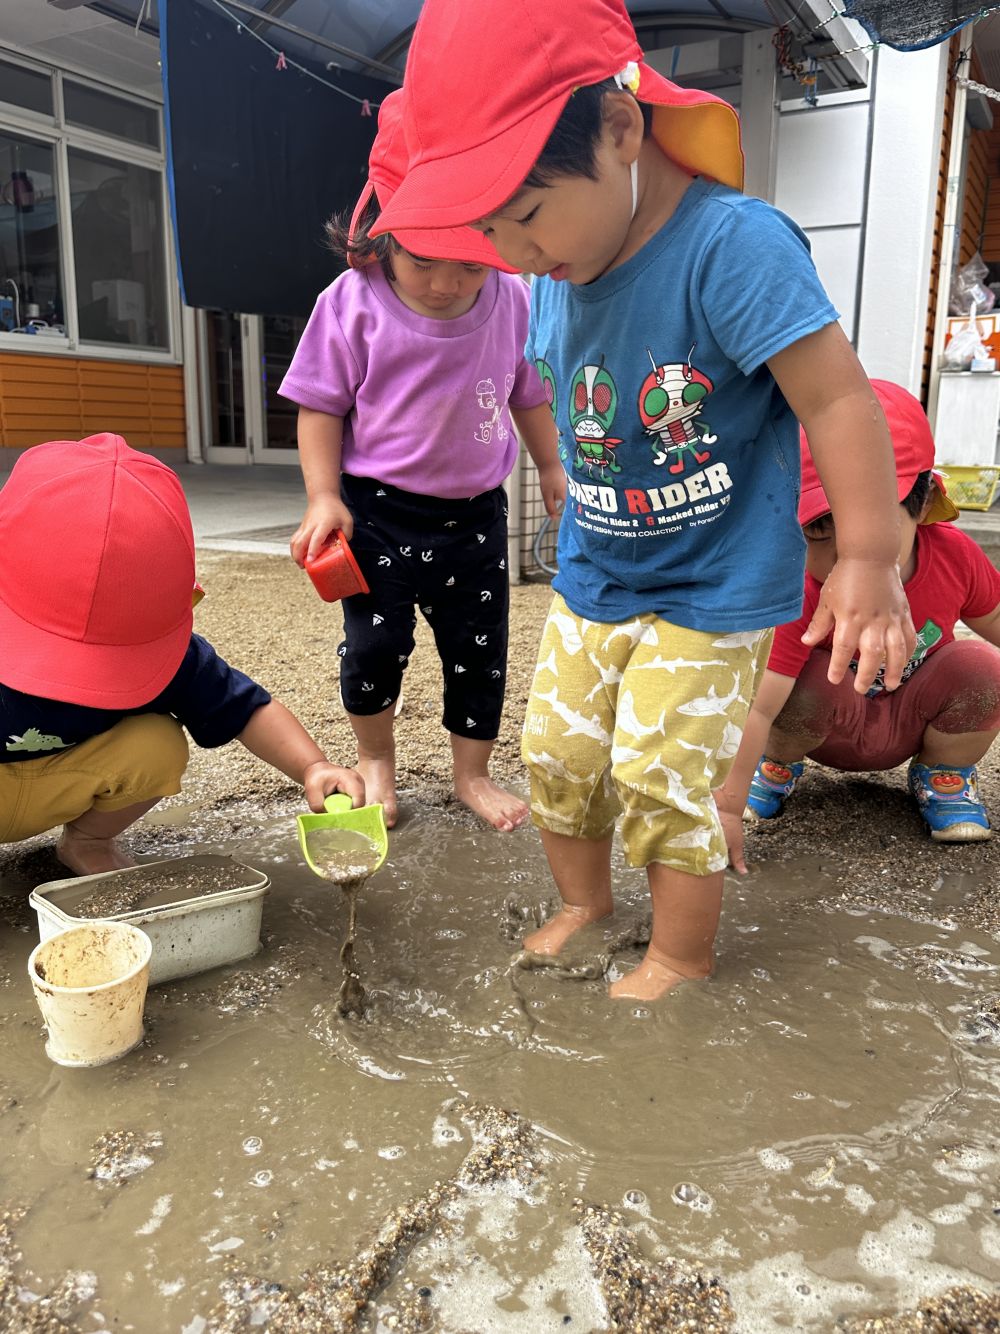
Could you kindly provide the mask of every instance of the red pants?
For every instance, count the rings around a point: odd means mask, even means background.
[[[827,680],[830,652],[814,650],[774,726],[786,736],[804,742],[806,754],[821,764],[845,771],[881,770],[896,767],[920,752],[928,725],[946,734],[1000,731],[1000,651],[980,639],[963,639],[947,644],[929,656],[899,689],[869,698],[854,691],[855,675],[849,671],[838,686]]]

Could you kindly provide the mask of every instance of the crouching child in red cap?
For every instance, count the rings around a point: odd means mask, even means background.
[[[897,568],[898,516],[890,445],[881,409],[817,277],[803,232],[763,200],[743,196],[739,121],[733,108],[708,93],[680,88],[646,65],[622,0],[424,0],[407,61],[403,111],[411,157],[407,175],[371,232],[471,224],[484,232],[507,262],[535,275],[527,349],[550,388],[569,478],[558,548],[559,573],[528,704],[522,750],[531,778],[532,809],[563,904],[556,916],[524,941],[529,949],[554,954],[576,930],[613,912],[610,857],[617,818],[628,862],[646,871],[652,903],[651,945],[637,970],[611,984],[612,996],[652,997],[711,971],[728,851],[712,793],[728,772],[770,644],[771,628],[801,612],[803,541],[797,522],[798,419],[806,424],[837,523],[839,557],[809,632],[818,641],[836,624],[830,673],[839,682],[860,645],[857,685],[864,693],[884,658],[888,685],[896,685],[913,646],[913,631]]]
[[[193,633],[194,543],[188,510],[179,479],[164,463],[132,449],[118,436],[103,433],[83,440],[43,443],[21,455],[0,495],[0,842],[17,842],[62,824],[56,855],[79,875],[104,872],[134,864],[117,843],[118,836],[165,797],[179,792],[188,754],[184,728],[199,746],[216,747],[237,738],[253,753],[303,786],[311,809],[322,812],[324,796],[342,790],[361,805],[365,787],[359,773],[330,763],[294,716],[255,682],[223,661],[205,639]]]
[[[717,798],[734,868],[745,872],[742,817],[767,820],[779,816],[803,772],[805,757],[841,771],[885,771],[909,761],[908,786],[932,838],[940,842],[970,842],[990,838],[990,823],[978,789],[976,764],[987,753],[1000,728],[1000,574],[973,539],[949,523],[959,515],[933,468],[935,449],[928,421],[919,402],[897,384],[873,381],[891,432],[896,462],[901,531],[899,565],[918,640],[896,691],[887,690],[881,670],[864,695],[855,691],[851,675],[834,684],[830,678],[831,640],[812,645],[802,640],[838,554],[839,532],[804,432],[801,441],[803,481],[798,513],[807,544],[804,611],[798,620],[779,627],[735,762]],[[955,639],[955,625],[961,619],[978,637]]]

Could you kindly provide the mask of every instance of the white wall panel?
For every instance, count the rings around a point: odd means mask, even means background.
[[[863,218],[869,107],[868,101],[823,106],[822,100],[816,109],[783,114],[781,118],[776,186],[776,205],[805,228],[844,224],[859,224]]]
[[[859,227],[807,231],[814,261],[821,279],[833,304],[840,313],[842,326],[849,339],[854,340],[856,320],[856,297],[861,231]]]

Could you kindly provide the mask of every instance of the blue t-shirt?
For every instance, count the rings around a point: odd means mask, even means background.
[[[805,236],[792,221],[763,201],[696,178],[663,228],[630,260],[586,286],[542,278],[533,284],[528,347],[550,395],[569,484],[559,532],[557,588],[578,617],[616,623],[649,611],[689,629],[729,632],[769,627],[798,617],[802,603],[804,542],[797,519],[799,464],[798,424],[765,364],[767,358],[838,319],[815,271]]]
[[[47,758],[109,730],[127,716],[152,713],[172,715],[187,728],[195,743],[204,748],[218,747],[232,740],[243,731],[255,711],[270,701],[270,694],[249,677],[228,665],[202,636],[193,635],[179,669],[162,693],[147,704],[129,709],[108,710],[61,702],[26,694],[0,684],[0,763]]]

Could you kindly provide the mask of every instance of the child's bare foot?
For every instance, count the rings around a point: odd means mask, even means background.
[[[470,809],[497,830],[508,832],[523,824],[529,814],[529,808],[522,800],[498,786],[487,776],[455,777],[454,794]]]
[[[392,828],[396,824],[398,816],[395,765],[394,756],[365,757],[359,756],[356,767],[364,779],[366,792],[366,804],[382,804],[387,828]]]
[[[523,942],[524,948],[535,953],[545,955],[557,955],[569,939],[582,928],[611,914],[612,908],[584,907],[565,905],[556,914],[538,930],[524,937]]]
[[[122,850],[114,838],[99,838],[82,833],[66,824],[56,846],[56,856],[61,863],[77,875],[91,875],[124,869],[136,865],[135,860]]]
[[[671,966],[647,956],[633,971],[610,985],[607,992],[612,999],[656,1000],[665,995],[676,986],[684,982],[699,980],[709,974],[691,975],[681,973]]]

